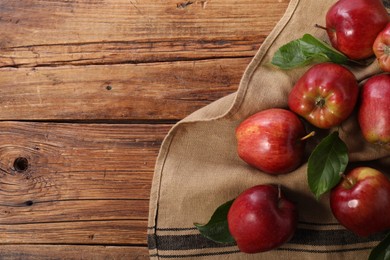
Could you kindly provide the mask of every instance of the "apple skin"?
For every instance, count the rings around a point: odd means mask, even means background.
[[[351,114],[357,101],[359,89],[356,77],[346,68],[340,65],[332,63],[322,63],[313,66],[296,82],[288,97],[288,105],[290,109],[307,120],[311,124],[319,128],[326,129],[339,125]]]
[[[291,239],[295,232],[298,220],[298,213],[295,204],[286,199],[277,186],[269,184],[255,186],[246,190],[237,197],[230,208],[227,216],[229,231],[237,243],[240,251],[247,253],[255,253],[267,251],[274,249]]]
[[[379,33],[373,45],[373,50],[376,57],[379,65],[382,70],[386,72],[390,72],[390,23],[388,23],[386,27]]]
[[[345,178],[330,192],[330,203],[331,209],[335,217],[344,227],[360,236],[367,236],[390,229],[390,181],[384,174],[377,170],[369,167],[357,167],[348,172]]]
[[[306,135],[305,129],[301,120],[292,112],[288,110],[279,108],[273,108],[261,111],[245,119],[236,129],[237,151],[240,158],[250,165],[268,174],[282,174],[290,172],[297,168],[302,162],[304,153],[305,141],[299,140]]]
[[[327,33],[333,47],[343,53],[349,58],[353,60],[359,60],[367,58],[374,54],[372,47],[375,40],[380,31],[386,26],[389,21],[389,16],[381,0],[339,0],[332,6],[331,6],[326,15],[326,23]]]
[[[372,77],[367,80],[363,86],[361,92],[361,101],[358,114],[358,120],[363,136],[368,142],[382,145],[390,149],[390,75],[386,74],[381,74]]]

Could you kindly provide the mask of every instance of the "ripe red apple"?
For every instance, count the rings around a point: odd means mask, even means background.
[[[383,3],[382,0],[339,0],[332,6],[331,6],[326,15],[326,30],[333,47],[343,53],[351,59],[358,60],[368,58],[374,54],[372,48],[375,39],[379,33],[386,25],[389,21],[389,16]]]
[[[373,45],[373,50],[378,62],[380,67],[383,71],[390,72],[390,23],[388,23],[388,24],[378,35]]]
[[[326,129],[339,125],[350,115],[353,110],[357,100],[359,90],[357,80],[353,74],[346,68],[340,65],[332,63],[322,63],[313,66],[297,81],[290,93],[288,99],[288,104],[291,110],[304,118],[316,127]]]
[[[240,251],[247,253],[254,253],[267,251],[278,247],[289,240],[293,235],[297,225],[298,217],[298,213],[294,204],[285,198],[280,189],[274,185],[267,184],[255,186],[243,192],[236,198],[228,212],[227,220],[230,233],[236,241]]]
[[[358,119],[361,130],[364,137],[368,142],[380,144],[390,148],[390,79],[390,75],[386,74],[382,74],[369,78],[363,86],[361,92],[361,103],[359,107]]]
[[[338,221],[345,227],[359,236],[366,236],[390,229],[390,181],[384,174],[372,168],[366,167],[358,167],[347,173],[345,177],[330,193],[330,204],[332,212]]]
[[[274,108],[261,111],[249,117],[240,124],[236,129],[237,149],[239,157],[250,165],[267,173],[272,174],[278,174],[290,172],[295,169],[301,164],[303,157],[305,142],[301,139],[306,135],[304,126],[300,119],[292,112],[284,109],[277,108]]]

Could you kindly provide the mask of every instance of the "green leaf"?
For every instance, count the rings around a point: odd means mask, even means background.
[[[380,242],[371,252],[369,258],[369,260],[390,260],[390,232],[385,238],[385,239]]]
[[[330,134],[319,143],[313,151],[308,160],[308,171],[307,169],[309,187],[317,199],[323,194],[329,191],[338,184],[341,178],[341,174],[345,171],[349,159],[347,145],[339,138],[339,134],[337,131]]]
[[[324,42],[317,38],[309,34],[305,34],[303,37],[292,41],[284,45],[277,50],[274,55],[270,63],[282,69],[290,69],[307,65],[313,63],[317,63],[329,61],[340,64],[346,64],[350,62],[348,58],[343,54]]]
[[[220,206],[216,209],[208,223],[204,225],[199,224],[195,223],[194,224],[203,236],[215,242],[222,243],[234,243],[235,241],[231,235],[228,228],[227,215],[230,208],[234,200],[230,200]]]

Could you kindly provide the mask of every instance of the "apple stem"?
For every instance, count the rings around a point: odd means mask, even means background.
[[[353,180],[352,180],[346,176],[343,172],[340,172],[340,176],[346,181],[349,188],[350,188],[354,186],[354,184]]]
[[[302,141],[304,141],[308,139],[309,138],[313,137],[315,135],[315,131],[311,131],[310,133],[300,139]]]
[[[281,189],[281,184],[278,184],[278,200],[280,200],[282,196]]]
[[[321,108],[323,108],[325,106],[326,100],[324,98],[320,97],[321,98],[317,98],[315,102],[316,107]]]
[[[328,30],[328,28],[318,24],[315,24],[315,27],[325,30]]]

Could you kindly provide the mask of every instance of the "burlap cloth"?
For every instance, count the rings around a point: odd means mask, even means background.
[[[164,140],[157,160],[151,193],[148,229],[148,244],[151,258],[236,259],[359,259],[367,259],[370,250],[383,238],[383,233],[367,238],[360,238],[340,226],[331,214],[327,194],[317,201],[308,189],[306,172],[307,164],[303,165],[295,171],[286,175],[270,176],[246,165],[238,156],[236,151],[235,128],[245,118],[261,110],[273,107],[287,108],[287,95],[294,83],[308,67],[285,71],[267,66],[277,48],[290,41],[309,33],[324,40],[328,39],[324,31],[313,27],[316,23],[323,24],[326,11],[336,0],[291,0],[285,14],[267,38],[244,73],[238,91],[215,102],[195,112],[174,126]],[[226,245],[214,243],[202,237],[193,225],[194,222],[207,223],[214,210],[223,203],[234,198],[245,189],[262,183],[281,183],[290,199],[296,202],[300,214],[298,228],[292,240],[278,249],[263,253],[251,255],[240,253],[235,245]],[[356,112],[340,128],[342,139],[348,144],[351,162],[361,162],[384,169],[390,168],[390,152],[364,142],[356,124]],[[376,62],[368,67],[351,69],[359,80],[379,72]],[[315,144],[316,140],[312,139],[307,146],[307,153]],[[326,133],[319,132],[317,139]]]

